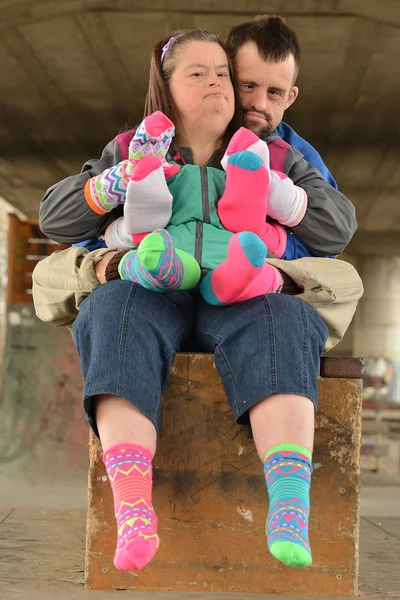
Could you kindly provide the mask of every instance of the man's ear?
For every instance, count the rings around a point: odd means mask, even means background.
[[[293,86],[290,92],[289,97],[289,98],[286,105],[285,110],[291,106],[294,102],[298,96],[299,92],[299,90],[297,86]]]

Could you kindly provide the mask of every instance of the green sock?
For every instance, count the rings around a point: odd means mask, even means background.
[[[181,291],[191,289],[197,285],[200,280],[201,272],[200,266],[196,259],[186,252],[177,248],[175,251],[178,256],[181,260],[183,264],[183,280],[181,284],[178,288],[178,291]]]
[[[266,455],[264,461],[264,472],[270,501],[266,529],[268,544],[271,553],[275,558],[289,566],[296,567],[306,567],[312,565],[312,557],[309,543],[308,530],[308,523],[310,506],[309,493],[312,469],[311,460],[311,453],[303,447],[289,444],[282,444],[271,449]]]
[[[122,258],[119,264],[119,271],[121,279],[135,282],[148,289],[163,293],[186,290],[195,286],[200,279],[200,267],[196,260],[189,254],[175,248],[171,237],[166,230],[158,230],[146,236],[139,245],[137,250],[130,251]]]

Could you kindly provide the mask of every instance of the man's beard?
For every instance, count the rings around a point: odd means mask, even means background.
[[[243,109],[244,116],[244,120],[246,127],[254,132],[260,139],[264,140],[270,137],[276,127],[272,123],[272,116],[265,112],[261,111],[257,111],[251,108],[246,108],[248,109]],[[266,123],[264,124],[258,122],[250,119],[248,121],[246,117],[247,113],[257,113],[261,115],[265,119]]]

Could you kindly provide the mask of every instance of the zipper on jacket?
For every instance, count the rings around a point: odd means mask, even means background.
[[[208,173],[206,167],[202,166],[200,167],[201,183],[202,204],[203,214],[203,219],[205,223],[210,223],[210,211],[208,195]]]
[[[208,175],[207,170],[204,166],[200,166],[201,194],[202,204],[203,222],[197,221],[196,226],[195,251],[195,258],[200,265],[202,261],[203,233],[203,223],[210,223],[210,210],[208,198]]]
[[[200,220],[196,222],[195,243],[195,249],[194,256],[196,260],[199,264],[201,264],[202,256],[202,250],[203,228],[203,224]]]

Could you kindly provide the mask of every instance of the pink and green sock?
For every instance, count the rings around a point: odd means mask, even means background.
[[[268,208],[268,200],[270,192],[271,174],[269,169],[265,165],[262,158],[246,148],[254,148],[254,144],[249,146],[249,134],[252,141],[254,137],[270,157],[267,145],[251,132],[242,127],[235,135],[228,147],[228,151],[236,151],[226,155],[226,184],[224,193],[218,204],[218,214],[221,222],[227,230],[236,233],[247,231],[255,233],[263,240],[269,251],[279,258],[283,255],[286,247],[287,237],[284,228],[276,223],[267,222]]]
[[[303,447],[290,444],[283,444],[273,447],[266,455],[264,461],[264,472],[270,501],[266,529],[269,550],[276,559],[292,567],[306,567],[312,565],[312,560],[308,532],[308,526],[310,507],[310,501],[309,496],[312,470],[311,453]]]
[[[119,264],[118,268],[121,279],[135,282],[148,289],[163,293],[186,290],[194,287],[200,279],[200,266],[192,256],[185,252],[175,248],[171,237],[166,230],[156,230],[144,238],[137,250],[133,250],[124,255]]]
[[[128,443],[121,443],[110,448],[103,453],[103,459],[112,489],[114,501],[114,508],[117,524],[117,546],[114,561],[115,568],[124,571],[128,571],[141,569],[148,564],[157,552],[160,542],[157,532],[158,522],[152,503],[152,457],[150,452],[142,446]]]
[[[278,292],[282,284],[282,279],[278,270],[265,262],[267,250],[266,246],[258,236],[250,232],[242,232],[233,236],[229,242],[227,258],[223,263],[205,276],[200,287],[201,294],[206,302],[213,305],[224,305],[238,303],[264,294]]]

